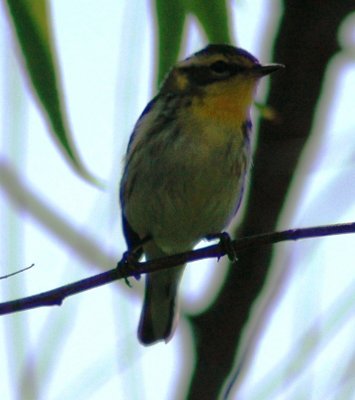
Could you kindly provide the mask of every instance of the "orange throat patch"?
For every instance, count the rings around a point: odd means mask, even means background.
[[[215,88],[209,87],[201,98],[196,98],[193,104],[193,112],[201,118],[208,120],[215,120],[215,122],[227,125],[240,125],[248,118],[251,105],[252,105],[256,82],[250,79],[243,81],[229,82],[219,83]]]

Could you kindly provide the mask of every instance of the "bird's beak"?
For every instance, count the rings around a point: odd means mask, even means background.
[[[281,64],[269,64],[265,65],[256,65],[256,66],[252,68],[252,71],[255,75],[260,77],[268,75],[282,68],[285,68],[285,65]]]

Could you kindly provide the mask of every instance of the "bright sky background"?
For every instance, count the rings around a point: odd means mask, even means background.
[[[31,191],[40,197],[67,225],[96,242],[95,259],[85,260],[40,224],[29,213],[19,212],[9,204],[4,191],[0,189],[0,276],[33,263],[35,268],[17,277],[0,281],[0,302],[48,290],[112,267],[125,249],[121,231],[117,192],[122,157],[135,120],[153,94],[153,29],[148,1],[86,0],[51,0],[52,10],[68,114],[80,154],[91,171],[108,182],[108,191],[100,192],[74,175],[51,140],[42,116],[23,79],[2,4],[0,10],[0,167],[7,161]],[[136,338],[136,328],[141,305],[141,282],[134,282],[133,291],[120,283],[88,292],[66,300],[61,308],[40,309],[1,318],[0,323],[0,383],[2,399],[16,399],[21,387],[25,387],[29,399],[129,399],[150,400],[171,399],[180,387],[177,399],[183,399],[193,363],[192,340],[189,324],[182,318],[172,342],[147,348],[140,346]],[[350,399],[355,390],[355,349],[353,343],[355,324],[354,235],[277,245],[275,272],[270,279],[269,291],[257,306],[258,313],[270,305],[270,318],[265,324],[254,355],[250,355],[244,383],[238,390],[238,399]],[[355,131],[354,94],[355,15],[344,21],[338,39],[342,49],[329,66],[313,128],[314,134],[306,152],[280,223],[280,229],[342,222],[355,221],[355,149],[353,136]],[[233,3],[238,44],[266,62],[270,61],[269,52],[280,11],[268,1],[250,0]],[[212,278],[218,281],[217,270],[202,262],[189,268],[185,275],[182,291],[183,309],[194,314],[208,305],[212,297],[203,296],[210,287],[211,269],[215,273]],[[189,26],[188,52],[199,50],[204,44],[196,27]],[[253,333],[260,322],[257,317],[249,329]],[[259,88],[260,100],[267,86]],[[30,388],[34,378],[39,388]],[[257,39],[266,36],[263,44]]]

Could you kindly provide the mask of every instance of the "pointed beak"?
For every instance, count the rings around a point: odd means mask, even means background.
[[[257,76],[262,77],[270,74],[282,68],[285,68],[285,65],[281,64],[269,64],[265,65],[256,65],[252,70],[253,74],[254,74]]]

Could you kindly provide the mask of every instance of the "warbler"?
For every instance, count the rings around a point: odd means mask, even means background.
[[[220,232],[228,225],[240,206],[247,173],[251,159],[250,133],[251,129],[250,110],[259,79],[279,69],[281,64],[261,65],[255,57],[245,50],[224,44],[211,44],[175,65],[167,75],[156,97],[148,103],[135,126],[128,145],[120,187],[120,196],[123,230],[129,250],[137,249],[141,245],[147,260],[190,250],[202,239]],[[144,303],[138,329],[138,338],[142,344],[149,345],[161,340],[167,341],[172,337],[177,321],[177,292],[184,265],[152,273],[146,275]]]

